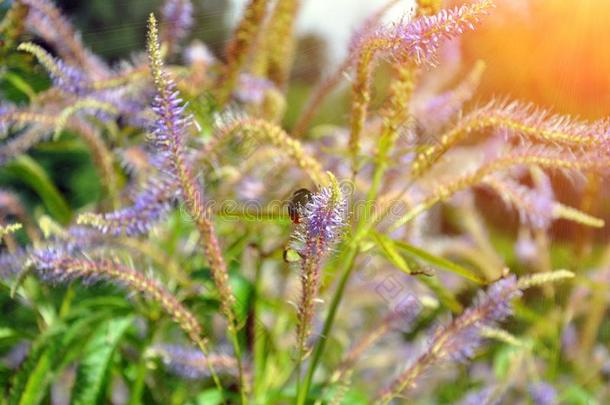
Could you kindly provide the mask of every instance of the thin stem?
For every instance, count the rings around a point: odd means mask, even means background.
[[[321,335],[314,349],[308,370],[302,385],[300,387],[297,398],[297,405],[304,405],[312,382],[316,367],[320,360],[325,348],[326,341],[333,326],[337,311],[343,295],[345,288],[353,270],[356,256],[359,250],[357,245],[350,244],[346,259],[342,262],[347,264],[345,264],[339,284],[331,302]]]
[[[210,374],[221,396],[221,400],[223,404],[227,402],[224,397],[224,391],[222,385],[210,359],[209,353],[205,340],[199,339],[197,344],[202,353],[204,354]]]

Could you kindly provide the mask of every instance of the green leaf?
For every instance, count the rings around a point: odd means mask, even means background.
[[[407,274],[413,273],[405,260],[401,255],[396,245],[393,240],[385,235],[378,233],[373,233],[373,237],[381,249],[381,251],[386,258],[401,271]]]
[[[31,87],[29,83],[20,76],[15,73],[11,72],[7,72],[3,74],[3,78],[13,85],[17,89],[23,93],[32,101],[36,96],[35,90]]]
[[[11,391],[8,405],[30,405],[39,404],[47,393],[49,384],[54,376],[61,368],[63,358],[67,349],[72,349],[80,347],[73,343],[81,338],[84,333],[91,330],[90,323],[99,321],[99,317],[97,315],[87,318],[82,318],[66,327],[62,324],[56,324],[43,333],[36,339],[25,363],[12,378]]]
[[[216,389],[208,389],[197,396],[195,400],[192,404],[195,405],[215,405],[223,403],[223,394]]]
[[[61,342],[62,338],[61,333],[64,327],[51,330],[39,337],[33,347],[26,361],[17,374],[13,378],[10,396],[8,404],[13,405],[31,405],[40,403],[46,393],[49,382],[51,378],[53,369],[52,364],[61,346]]]
[[[7,166],[7,170],[36,191],[53,217],[61,223],[66,224],[70,222],[71,216],[71,211],[66,201],[43,169],[38,163],[28,156],[22,155],[11,161]]]
[[[584,388],[576,385],[570,385],[561,393],[560,398],[561,403],[571,404],[578,405],[595,405],[599,404],[595,397]]]
[[[441,257],[436,256],[422,249],[401,241],[392,240],[395,246],[410,256],[423,261],[438,268],[454,273],[478,284],[485,284],[485,281],[479,276],[472,271]]]
[[[116,319],[110,319],[98,327],[96,331],[88,342],[82,355],[82,359],[77,371],[77,375],[72,397],[72,404],[92,404],[97,402],[101,395],[108,372],[112,357],[120,341],[128,327],[133,322],[131,317]]]

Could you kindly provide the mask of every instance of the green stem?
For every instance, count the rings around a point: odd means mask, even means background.
[[[357,245],[350,245],[346,260],[344,262],[345,264],[339,284],[331,302],[321,335],[315,347],[306,376],[298,392],[297,405],[304,405],[312,382],[314,373],[324,351],[325,345],[335,320],[336,314],[346,286],[354,267],[354,264],[358,251]]]
[[[220,394],[222,403],[225,404],[226,402],[223,388],[219,378],[212,364],[209,360],[209,352],[206,345],[204,341],[200,339],[197,343],[198,347],[207,359],[207,365],[211,376]]]
[[[257,319],[260,319],[262,311],[261,297],[262,279],[262,260],[259,253],[257,260],[254,285],[254,335],[254,374],[253,395],[255,403],[264,403],[263,398],[259,398],[266,390],[262,383],[266,382],[265,373],[266,366],[265,359],[265,351],[266,339],[263,326],[259,326]]]

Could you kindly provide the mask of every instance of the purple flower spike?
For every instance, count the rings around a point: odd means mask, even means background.
[[[480,292],[474,305],[466,310],[457,318],[449,324],[436,329],[425,352],[420,356],[386,388],[380,392],[380,402],[385,403],[416,383],[417,379],[432,365],[446,360],[463,361],[472,357],[482,343],[481,330],[485,327],[494,327],[497,323],[502,321],[512,314],[512,300],[521,295],[516,277],[512,275],[500,280],[491,285],[486,292]]]
[[[398,40],[396,50],[400,58],[414,58],[417,63],[424,63],[432,58],[442,41],[450,39],[468,30],[474,30],[474,25],[494,3],[490,0],[482,0],[473,4],[451,9],[443,9],[437,14],[418,18],[406,25],[398,25],[394,34]]]
[[[92,91],[91,83],[86,74],[81,70],[73,66],[66,63],[60,59],[56,59],[56,63],[58,68],[58,74],[51,73],[54,84],[63,91],[69,94],[73,94],[79,96],[85,96]]]
[[[211,354],[207,355],[199,350],[176,345],[158,345],[154,349],[162,358],[164,363],[169,370],[175,374],[184,378],[192,380],[198,380],[210,377],[210,366],[212,366],[217,373],[232,375],[237,375],[238,371],[236,360],[233,356],[218,354]]]
[[[172,182],[173,177],[165,175],[159,175],[149,178],[147,184],[135,197],[132,205],[106,214],[88,214],[82,215],[79,219],[79,223],[90,225],[95,227],[101,232],[105,234],[134,236],[147,233],[152,227],[165,218],[172,207],[172,203],[177,199],[178,191],[176,185]]]
[[[303,219],[299,224],[295,232],[293,248],[306,257],[321,257],[330,251],[341,235],[346,224],[347,214],[347,200],[341,193],[337,194],[332,187],[327,187],[322,189],[317,193],[313,194],[310,201],[303,208],[302,215]]]

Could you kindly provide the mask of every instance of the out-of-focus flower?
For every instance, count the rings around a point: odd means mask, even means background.
[[[171,48],[175,47],[178,42],[187,36],[194,22],[193,15],[193,3],[189,0],[166,0],[162,7],[161,12],[162,27],[161,32],[161,41],[168,44]]]
[[[528,390],[533,401],[535,405],[558,405],[557,391],[553,386],[548,383],[544,382],[537,382],[529,385]]]
[[[153,352],[161,357],[165,365],[174,373],[187,379],[196,380],[210,377],[210,366],[218,373],[222,374],[237,375],[238,371],[236,359],[232,356],[221,354],[205,354],[199,350],[193,348],[174,345],[158,345],[153,348]]]
[[[439,362],[449,360],[464,361],[472,357],[482,341],[481,331],[483,327],[493,326],[498,322],[502,321],[512,314],[512,300],[521,295],[516,277],[511,275],[496,282],[490,286],[486,292],[480,292],[474,306],[467,309],[464,313],[447,325],[438,327],[433,334],[425,352],[419,357],[386,388],[380,394],[380,403],[386,403],[392,398],[414,385],[416,381],[427,368]]]

